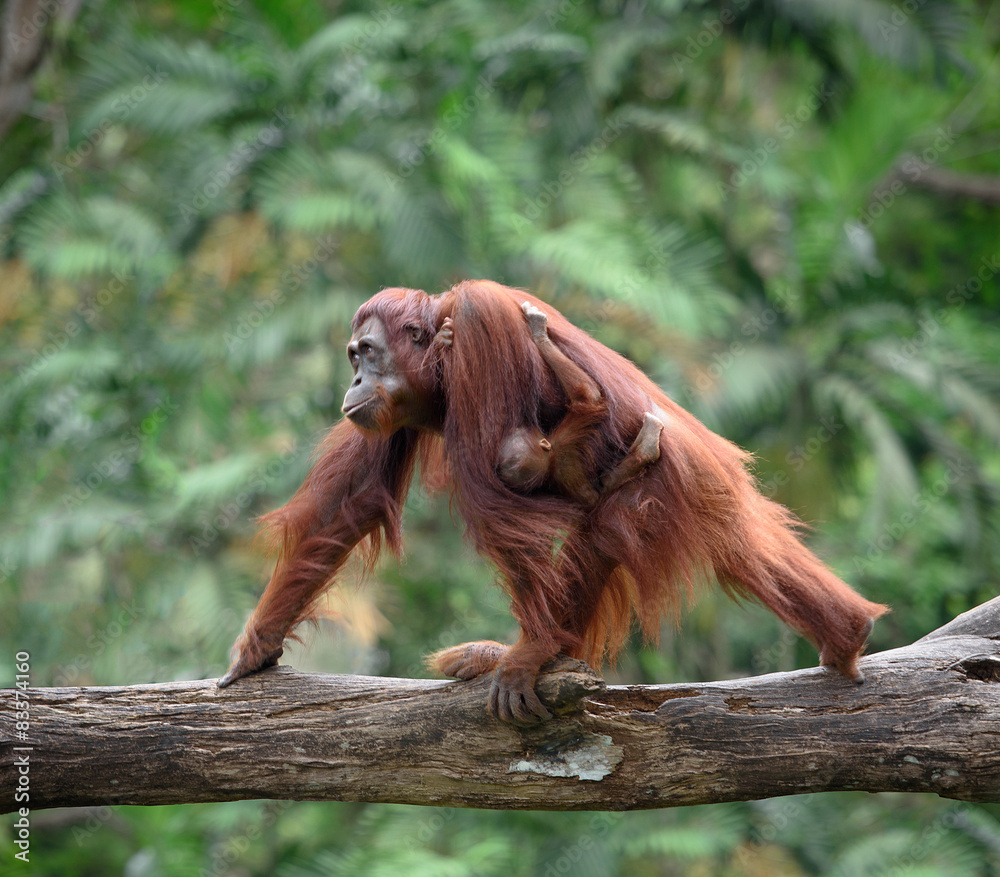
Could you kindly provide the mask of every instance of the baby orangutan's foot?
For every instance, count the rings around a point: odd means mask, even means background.
[[[549,340],[547,330],[547,325],[548,319],[546,314],[538,308],[525,300],[522,304],[522,310],[528,323],[533,339],[538,343]]]
[[[660,435],[664,426],[662,421],[650,412],[645,412],[643,423],[630,449],[629,454],[634,452],[639,462],[646,464],[658,461],[660,454]]]
[[[451,317],[445,317],[441,327],[435,335],[432,342],[433,346],[443,348],[452,346],[454,332],[453,325],[453,321]]]

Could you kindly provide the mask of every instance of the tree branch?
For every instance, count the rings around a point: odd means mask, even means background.
[[[861,664],[868,681],[859,687],[831,671],[818,668],[728,681],[649,686],[606,686],[586,666],[562,657],[539,678],[539,695],[558,716],[526,730],[508,726],[486,715],[487,679],[465,683],[352,676],[306,675],[281,666],[218,690],[213,680],[118,687],[28,689],[30,724],[26,742],[17,739],[12,709],[0,717],[0,775],[4,789],[19,789],[21,757],[27,755],[31,809],[95,804],[159,804],[259,798],[392,802],[513,809],[636,809],[751,799],[824,790],[920,791],[968,801],[1000,801],[1000,601],[999,597],[963,615],[910,646],[869,656]],[[8,793],[0,811],[20,807]]]
[[[910,180],[914,185],[945,197],[974,199],[989,204],[1000,204],[1000,177],[991,175],[981,175],[955,172],[945,168],[924,165]]]
[[[34,78],[51,46],[51,41],[48,37],[53,19],[58,19],[66,25],[75,18],[82,4],[82,0],[9,0],[6,4],[0,6],[0,141],[30,104],[34,95]]]

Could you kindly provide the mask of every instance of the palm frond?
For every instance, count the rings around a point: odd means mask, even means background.
[[[865,438],[876,465],[876,484],[874,506],[875,520],[879,519],[894,502],[910,503],[919,491],[919,478],[912,460],[892,423],[873,397],[857,383],[842,375],[831,374],[819,378],[815,391],[818,401],[839,412],[846,424]]]
[[[89,276],[115,272],[131,276],[139,272],[164,276],[171,271],[174,260],[155,221],[138,206],[103,196],[95,196],[79,202],[60,194],[48,199],[34,210],[25,222],[21,233],[26,259],[39,271],[73,281]]]

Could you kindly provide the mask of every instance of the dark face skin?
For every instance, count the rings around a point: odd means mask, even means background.
[[[405,426],[437,430],[441,427],[439,414],[433,399],[433,387],[418,386],[407,374],[400,361],[400,355],[389,346],[385,329],[381,321],[373,317],[360,325],[347,346],[347,351],[354,373],[354,378],[346,394],[342,409],[345,415],[359,427],[384,433],[391,433]],[[411,362],[416,362],[426,346],[421,344],[420,329],[414,329],[402,343],[413,346]]]

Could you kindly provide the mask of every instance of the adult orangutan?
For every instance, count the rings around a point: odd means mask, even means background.
[[[475,547],[496,564],[522,633],[514,646],[485,641],[454,646],[429,657],[432,667],[463,680],[491,671],[490,712],[507,721],[532,721],[549,716],[533,690],[540,666],[561,651],[597,666],[620,651],[635,615],[646,637],[656,637],[662,616],[712,573],[731,595],[757,599],[818,646],[820,662],[861,683],[857,660],[875,621],[887,608],[862,598],[824,566],[796,537],[798,522],[788,510],[759,494],[746,467],[749,455],[711,431],[676,404],[631,363],[594,340],[537,298],[489,281],[468,281],[434,297],[412,289],[388,289],[371,298],[355,315],[348,354],[356,374],[343,401],[346,418],[332,429],[308,478],[288,504],[264,517],[278,553],[277,568],[233,649],[234,661],[220,687],[276,662],[294,625],[311,617],[316,599],[330,584],[351,551],[362,541],[371,565],[383,544],[400,553],[400,516],[418,455],[427,481],[448,481]],[[584,503],[562,476],[545,475],[537,485],[510,476],[519,467],[511,436],[552,436],[561,428],[568,437],[561,452],[597,495]],[[524,304],[545,314],[550,342],[598,388],[600,416],[575,429],[571,393],[527,325]],[[650,411],[661,424],[658,458],[626,463]],[[605,488],[604,479],[617,470],[626,475]]]

